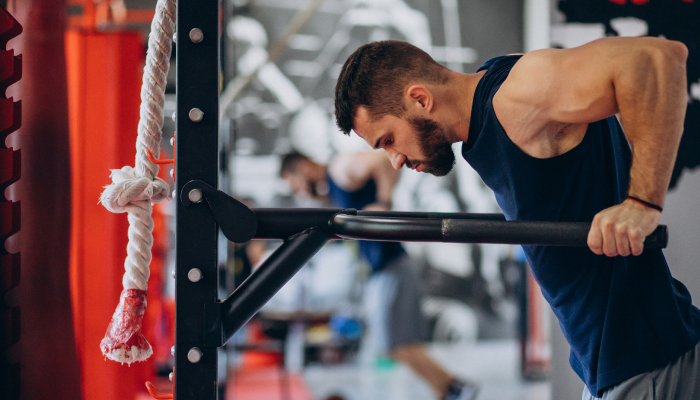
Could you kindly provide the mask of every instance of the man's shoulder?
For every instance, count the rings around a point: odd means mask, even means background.
[[[493,98],[493,107],[500,119],[511,116],[522,122],[522,117],[517,117],[522,113],[528,114],[531,119],[542,109],[546,108],[551,95],[550,76],[556,73],[552,53],[546,49],[530,52],[520,57],[510,70],[508,75],[498,89]]]
[[[504,82],[499,90],[502,96],[506,93],[511,99],[529,102],[539,97],[532,98],[535,95],[546,92],[548,85],[549,77],[556,72],[557,65],[555,49],[543,49],[530,52],[521,56],[513,66]]]
[[[528,155],[538,158],[548,158],[561,154],[579,143],[585,133],[585,125],[577,125],[563,124],[556,120],[554,111],[561,96],[557,75],[562,73],[561,68],[564,68],[561,61],[560,53],[554,49],[544,49],[528,53],[520,58],[493,98],[493,109],[502,127],[512,142]],[[565,132],[574,132],[574,135],[560,135]]]

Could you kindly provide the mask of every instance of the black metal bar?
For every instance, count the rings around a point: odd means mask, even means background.
[[[354,214],[357,212],[353,209],[325,208],[306,209],[302,208],[296,209],[268,208],[253,208],[252,210],[257,218],[258,227],[254,237],[257,239],[286,239],[294,235],[309,229],[314,228],[328,230],[329,223],[335,215],[339,213]]]
[[[262,306],[298,272],[329,239],[327,232],[319,229],[313,229],[297,236],[285,242],[245,281],[223,302],[220,316],[222,328],[221,345],[225,344],[235,333],[241,327],[260,310]]]
[[[331,233],[341,238],[371,240],[433,242],[437,241],[459,243],[492,243],[561,246],[586,246],[588,233],[591,225],[586,223],[511,221],[464,219],[446,219],[428,218],[424,219],[372,217],[337,214],[331,223]],[[661,225],[645,240],[645,248],[665,248],[669,239],[666,226]]]
[[[393,211],[368,211],[362,210],[357,212],[357,216],[376,217],[399,218],[420,218],[424,219],[428,218],[441,219],[461,219],[474,220],[472,219],[485,220],[504,221],[505,219],[504,214],[490,213],[453,213],[431,212],[415,212]]]
[[[328,231],[332,239],[350,239],[396,241],[478,243],[530,244],[557,246],[585,246],[590,224],[583,223],[518,221],[505,221],[504,215],[498,214],[413,212],[378,211],[358,211],[351,209],[286,209],[261,208],[253,210],[258,220],[258,229],[254,238],[263,239],[284,239],[311,227]],[[661,226],[645,240],[645,248],[665,248],[668,240],[667,227]]]
[[[177,140],[176,191],[179,196],[187,182],[198,179],[216,189],[218,174],[218,124],[219,60],[219,0],[179,0],[177,6]],[[217,348],[204,346],[204,304],[215,302],[217,298],[217,224],[213,214],[205,204],[194,204],[187,206],[178,200],[176,215],[176,273],[175,296],[175,357],[174,400],[213,400],[217,398]],[[196,282],[188,280],[188,272],[195,268],[202,271],[202,279]],[[196,43],[190,38],[190,32],[197,27],[203,34],[203,41]],[[196,355],[197,348],[201,353],[201,360],[188,359],[188,353]],[[189,113],[195,108],[203,112],[203,118],[197,122],[197,112]]]
[[[354,239],[388,241],[438,242],[442,241],[442,219],[414,218],[396,218],[357,216],[338,214],[333,219],[331,223],[331,232],[342,239]]]
[[[587,238],[591,227],[591,223],[553,222],[511,221],[448,220],[443,220],[443,242],[452,242],[496,243],[515,244],[558,246],[587,246]],[[668,235],[666,226],[660,225],[653,233],[646,238],[644,245],[646,249],[666,248],[668,241]]]
[[[374,211],[367,211],[350,209],[328,208],[305,209],[261,208],[253,208],[253,212],[257,217],[258,226],[254,238],[259,239],[285,239],[312,227],[329,230],[331,220],[338,214],[374,217],[403,218],[414,218],[419,219],[436,218],[504,220],[504,216],[499,214],[450,213],[418,212]]]

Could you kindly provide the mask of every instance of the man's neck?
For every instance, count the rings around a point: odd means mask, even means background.
[[[441,102],[444,106],[440,111],[440,118],[451,143],[466,141],[469,135],[469,130],[471,117],[473,98],[479,81],[485,72],[481,72],[474,74],[466,74],[453,72],[448,82],[440,92]]]

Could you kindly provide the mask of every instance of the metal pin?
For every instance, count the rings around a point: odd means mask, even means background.
[[[171,349],[171,355],[174,356],[175,356],[175,346],[172,346]]]
[[[203,113],[199,108],[194,108],[189,111],[189,118],[194,122],[200,122],[203,118]]]
[[[197,189],[192,189],[189,193],[188,197],[190,201],[194,203],[198,203],[202,201],[202,194],[201,190]]]
[[[176,197],[176,192],[174,189],[171,194],[172,194],[172,198],[175,199]]]
[[[174,178],[174,174],[175,170],[173,167],[170,171],[170,176]]]
[[[203,276],[202,271],[198,268],[192,268],[188,273],[188,279],[192,282],[197,282],[201,280]]]
[[[176,43],[177,41],[177,33],[174,33],[173,36],[173,42]]]
[[[172,277],[175,278],[176,278],[176,269],[172,269],[171,272]]]
[[[189,33],[190,40],[194,43],[198,43],[202,42],[203,38],[203,32],[198,28],[193,28]]]
[[[189,351],[187,355],[188,360],[192,363],[197,363],[201,360],[202,356],[202,353],[200,349],[196,347],[192,347]]]
[[[171,117],[174,123],[175,122],[176,122],[177,115],[177,111],[174,111],[171,116]]]
[[[173,379],[173,374],[171,371],[168,376],[170,381],[174,380]]]

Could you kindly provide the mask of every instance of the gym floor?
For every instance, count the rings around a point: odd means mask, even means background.
[[[334,394],[340,395],[347,400],[423,400],[433,398],[430,387],[405,366],[400,364],[395,364],[378,368],[360,363],[354,364],[345,364],[337,366],[310,366],[297,374],[291,373],[289,381],[289,400],[323,399]],[[480,383],[479,400],[550,400],[550,385],[549,381],[531,382],[524,381],[520,378],[519,365],[519,346],[517,341],[511,339],[482,341],[466,344],[431,344],[429,348],[433,356],[459,377],[471,379]],[[242,376],[236,376],[228,381],[227,399],[243,400],[264,398],[269,399],[282,398],[281,392],[279,370],[274,368],[255,372],[247,372]]]

